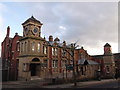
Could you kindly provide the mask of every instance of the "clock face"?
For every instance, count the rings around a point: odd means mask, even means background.
[[[34,28],[33,32],[36,34],[38,32],[38,28]]]

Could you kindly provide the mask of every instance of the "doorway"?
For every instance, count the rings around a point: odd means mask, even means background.
[[[30,64],[30,66],[31,76],[40,76],[40,64],[37,64],[34,63]]]
[[[31,76],[38,76],[39,78],[40,74],[40,70],[41,66],[40,68],[40,62],[38,58],[34,58],[31,63],[30,66]]]

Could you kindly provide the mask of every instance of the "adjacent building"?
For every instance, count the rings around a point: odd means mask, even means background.
[[[7,33],[5,38],[1,44],[2,48],[1,56],[2,60],[2,66],[3,72],[3,76],[5,76],[4,80],[2,81],[7,80],[17,80],[18,75],[18,71],[17,73],[18,69],[18,59],[17,58],[19,54],[19,39],[22,37],[18,35],[18,34],[17,32],[13,38],[9,37],[10,33],[10,28],[8,25],[7,29]]]
[[[104,45],[104,54],[102,55],[96,55],[92,56],[92,60],[93,60],[101,64],[101,70],[102,76],[107,78],[108,77],[114,77],[116,72],[115,71],[115,66],[116,68],[115,64],[115,60],[114,57],[115,59],[113,52],[112,54],[111,45],[107,43]]]

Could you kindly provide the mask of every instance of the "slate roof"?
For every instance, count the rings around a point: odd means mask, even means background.
[[[87,60],[88,64],[92,65],[98,64],[100,64],[96,62],[91,60],[81,59],[79,61],[78,59],[78,64],[83,65],[84,65],[84,64]]]
[[[30,18],[25,21],[22,25],[26,23],[31,21],[32,22],[36,22],[40,24],[43,24],[41,22],[32,16]]]
[[[107,43],[103,46],[106,47],[108,46],[111,47],[111,45]]]
[[[114,53],[116,54],[112,54],[114,55],[114,59],[116,60],[120,60],[120,53]]]
[[[47,44],[51,46],[54,46],[54,43],[56,43],[56,41],[47,41]],[[62,47],[63,47],[63,45],[64,43],[57,42],[57,46]],[[67,48],[70,48],[71,46],[71,44],[66,45]]]

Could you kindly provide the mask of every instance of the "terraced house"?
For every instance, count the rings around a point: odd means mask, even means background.
[[[82,46],[79,50],[74,47],[74,43],[70,44],[67,44],[65,40],[61,42],[59,38],[57,37],[54,39],[52,35],[50,35],[47,41],[46,38],[41,37],[41,28],[43,24],[38,20],[32,16],[23,23],[22,22],[23,30],[23,36],[19,36],[16,32],[16,34],[13,39],[9,37],[10,27],[7,28],[7,33],[5,38],[1,45],[2,45],[2,53],[3,68],[5,68],[8,70],[6,76],[5,75],[3,76],[8,77],[8,80],[30,80],[34,78],[55,78],[53,77],[62,78],[72,78],[73,76],[73,68],[74,68],[77,79],[86,79],[95,78],[97,77],[97,73],[98,71],[102,72],[103,76],[106,76],[103,74],[109,71],[108,77],[109,76],[113,76],[115,73],[115,63],[114,56],[111,51],[111,46],[107,43],[104,47],[104,51],[105,53],[101,56],[90,56],[84,48]],[[119,61],[118,59],[116,62]],[[116,57],[118,56],[117,54]]]

